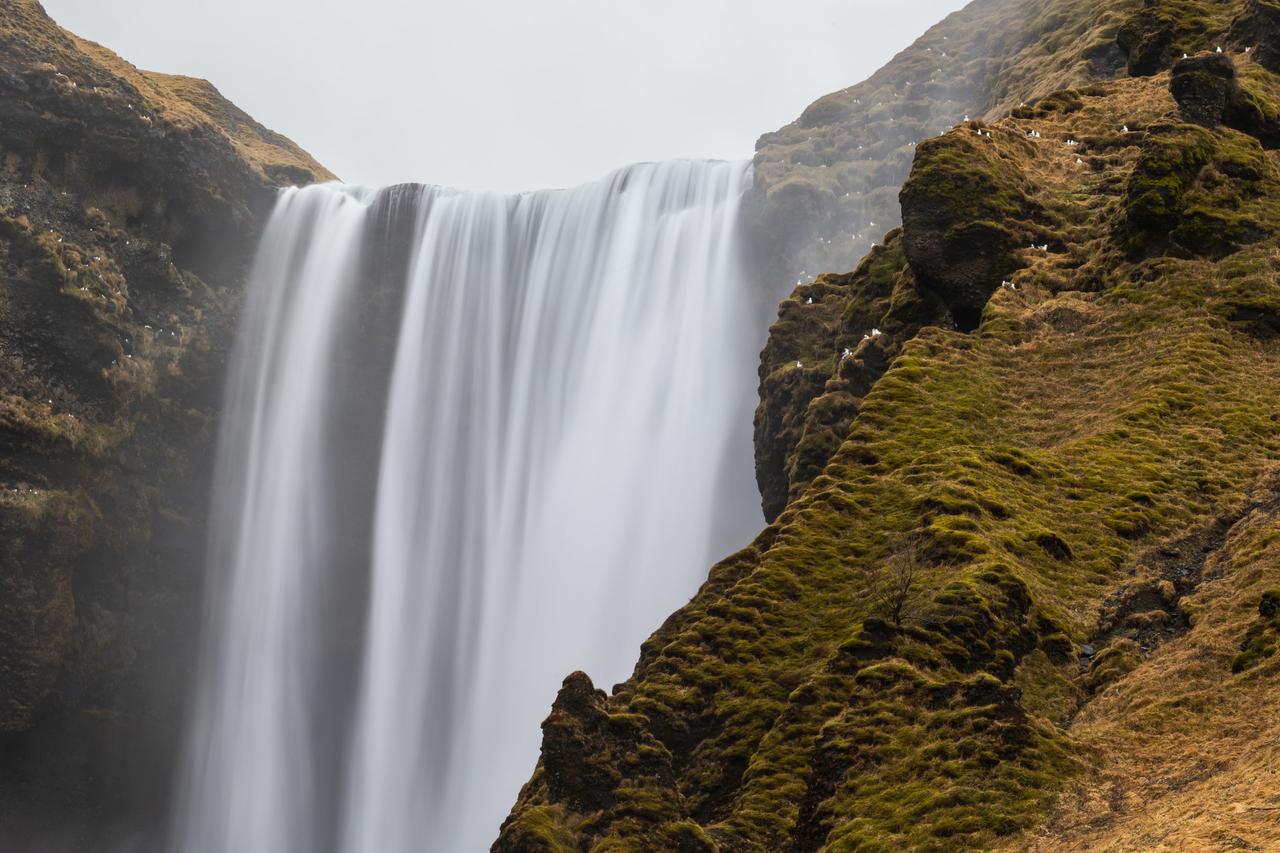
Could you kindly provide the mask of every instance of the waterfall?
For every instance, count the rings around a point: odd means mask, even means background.
[[[173,847],[203,853],[474,851],[486,850],[537,759],[541,722],[565,674],[581,668],[604,686],[627,677],[643,640],[696,590],[712,560],[741,545],[760,523],[748,439],[760,328],[739,259],[738,204],[750,175],[747,164],[678,161],[634,166],[582,187],[509,196],[413,186],[364,191],[333,185],[282,191],[255,262],[229,379],[211,526],[205,636],[186,754],[179,775]]]

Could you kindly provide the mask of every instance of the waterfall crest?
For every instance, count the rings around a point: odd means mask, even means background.
[[[173,846],[189,851],[386,853],[485,850],[536,761],[541,722],[564,675],[581,668],[603,685],[627,677],[642,640],[695,591],[711,561],[743,542],[760,524],[749,442],[758,331],[739,255],[738,204],[750,175],[747,163],[677,161],[634,166],[582,187],[510,196],[411,186],[372,191],[325,185],[282,193],[254,267],[229,381],[211,529],[207,626],[187,755],[181,770]]]

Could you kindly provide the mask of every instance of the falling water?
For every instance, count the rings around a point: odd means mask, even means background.
[[[757,337],[738,256],[738,202],[749,174],[746,164],[679,161],[630,167],[582,188],[509,196],[409,186],[373,191],[324,186],[283,192],[257,258],[229,385],[213,523],[208,627],[174,843],[187,851],[380,853],[485,850],[536,760],[540,726],[564,674],[581,668],[605,685],[627,676],[643,639],[696,589],[710,561],[741,542],[759,521],[748,442]]]

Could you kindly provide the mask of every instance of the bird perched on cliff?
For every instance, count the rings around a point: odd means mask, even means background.
[[[812,297],[808,297],[805,304],[808,305],[812,305],[813,301]]]
[[[1223,50],[1221,46],[1216,47],[1216,53],[1218,54],[1222,54]]]
[[[1126,133],[1130,132],[1128,127],[1127,124],[1123,126],[1122,125],[1121,133]]]
[[[798,361],[796,363],[796,367],[799,368],[803,368],[803,366],[802,362]]]

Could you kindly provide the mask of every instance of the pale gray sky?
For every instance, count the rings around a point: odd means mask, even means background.
[[[404,0],[43,0],[50,15],[76,33],[106,45],[142,68],[205,77],[256,119],[289,136],[350,183],[379,184],[414,181],[509,191],[578,184],[627,163],[676,157],[749,158],[757,136],[793,120],[812,99],[863,79],[964,0]]]

